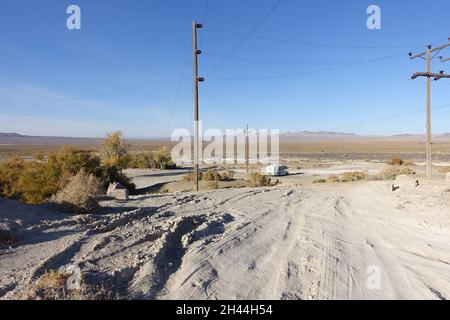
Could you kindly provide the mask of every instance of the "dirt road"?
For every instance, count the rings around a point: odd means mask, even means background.
[[[64,216],[56,212],[49,214],[49,208],[27,206],[4,200],[0,204],[1,220],[21,224],[22,239],[14,247],[0,250],[0,298],[23,298],[26,291],[46,270],[76,263],[82,269],[85,284],[100,284],[112,292],[116,298],[139,299],[418,299],[442,299],[450,297],[450,195],[442,185],[422,185],[416,188],[407,185],[392,193],[387,182],[332,184],[297,187],[248,188],[211,191],[200,194],[178,194],[139,196],[125,202],[104,201],[102,205],[110,207],[102,214],[87,216]],[[18,211],[27,214],[17,219]]]

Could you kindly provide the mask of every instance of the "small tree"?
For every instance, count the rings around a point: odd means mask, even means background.
[[[130,144],[122,140],[122,131],[114,131],[114,132],[107,134],[107,136],[101,143],[102,148],[101,155],[104,164],[109,167],[116,166],[120,168],[126,168],[129,160],[129,152]]]
[[[174,165],[171,158],[170,153],[166,147],[162,147],[155,153],[154,158],[156,165],[161,170],[173,167]]]

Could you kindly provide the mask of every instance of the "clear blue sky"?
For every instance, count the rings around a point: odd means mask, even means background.
[[[192,19],[205,23],[205,28],[199,31],[199,47],[205,54],[199,57],[200,73],[207,80],[200,85],[200,115],[205,127],[222,129],[244,127],[247,122],[254,128],[276,128],[282,131],[329,130],[371,134],[424,133],[424,113],[359,125],[358,123],[425,109],[425,79],[408,80],[413,71],[425,71],[425,62],[421,60],[410,61],[407,56],[408,51],[422,52],[428,43],[443,44],[450,35],[449,0],[417,1],[318,0],[314,1],[284,0],[259,26],[249,38],[214,73],[208,72],[243,39],[242,35],[220,31],[216,28],[247,34],[278,0],[208,0],[205,20],[205,0],[113,0],[71,0],[2,0],[0,14],[0,131],[39,135],[101,136],[107,131],[122,129],[128,137],[160,137],[176,128],[192,128],[192,72],[190,52]],[[432,106],[450,104],[450,81],[444,79],[432,84]],[[66,28],[66,7],[71,4],[80,5],[82,12],[82,29],[71,31]],[[433,110],[433,132],[450,132],[450,108]],[[380,5],[382,12],[382,30],[368,30],[366,26],[366,10],[369,4]],[[375,59],[394,55],[403,55],[394,58],[315,73],[310,72],[336,67],[333,63],[346,63]],[[264,37],[319,44],[315,46],[270,40],[259,38]],[[450,69],[450,63],[434,61],[433,70]],[[177,102],[173,109],[177,89],[185,65],[186,67]],[[450,58],[450,48],[445,53]],[[246,60],[261,60],[267,63]]]

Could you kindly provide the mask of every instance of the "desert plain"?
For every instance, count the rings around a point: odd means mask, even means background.
[[[424,179],[424,139],[411,137],[390,138],[281,141],[281,161],[288,166],[289,176],[271,178],[278,181],[273,186],[253,187],[246,185],[247,171],[244,165],[215,166],[219,172],[232,170],[236,173],[233,181],[221,182],[218,189],[210,190],[203,182],[198,193],[193,190],[193,183],[182,179],[192,168],[186,167],[173,170],[129,169],[125,171],[139,189],[152,191],[130,196],[128,200],[117,200],[105,196],[99,199],[101,207],[94,215],[76,215],[64,213],[49,205],[30,205],[7,199],[0,199],[0,224],[7,227],[14,238],[13,242],[2,243],[0,250],[0,299],[46,298],[35,293],[36,284],[48,270],[76,269],[80,279],[78,293],[59,298],[153,299],[450,299],[450,181],[445,180],[446,168],[450,167],[450,139],[436,139],[433,145],[434,158],[433,181]],[[35,151],[70,144],[67,140],[50,143],[46,141],[19,144],[8,140],[1,143],[0,154],[4,156],[18,153],[25,158]],[[395,157],[403,158],[410,172],[391,178],[378,178],[390,166],[386,160]],[[135,150],[151,150],[168,143],[163,141],[133,141]],[[72,141],[73,146],[96,149],[94,140]],[[364,178],[341,180],[335,177],[354,176],[356,172],[362,173]],[[250,171],[260,170],[258,166],[251,166]]]

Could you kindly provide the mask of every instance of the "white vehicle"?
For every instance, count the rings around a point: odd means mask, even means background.
[[[262,169],[262,173],[266,175],[275,176],[282,176],[290,174],[285,170],[287,170],[287,166],[283,165],[270,165]]]

